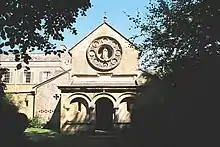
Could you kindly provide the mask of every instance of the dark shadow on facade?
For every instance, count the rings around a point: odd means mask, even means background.
[[[82,134],[86,131],[84,130],[88,130],[88,132],[91,132],[92,130],[91,117],[91,113],[90,115],[91,109],[90,111],[89,105],[85,99],[78,97],[79,98],[74,98],[70,103],[70,108],[73,104],[78,106],[76,108],[78,109],[76,113],[75,113],[73,118],[71,119],[73,120],[68,120],[61,126],[61,130],[64,130],[64,132],[69,133],[75,133],[79,134],[80,133]],[[87,110],[84,112],[85,108]],[[67,112],[70,113],[72,112]],[[68,115],[70,114],[65,114]]]
[[[85,99],[78,97],[80,98],[74,98],[70,103],[70,104],[74,103],[78,103],[78,111],[81,111],[82,107],[80,106],[84,105],[86,109],[86,113],[90,112],[89,111],[89,105]]]
[[[61,104],[61,99],[59,99],[59,100],[52,116],[50,120],[50,121],[45,124],[44,128],[52,130],[56,132],[60,132],[60,118]]]

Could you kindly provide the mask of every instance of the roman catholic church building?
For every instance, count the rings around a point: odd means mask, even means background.
[[[139,67],[138,54],[137,48],[126,38],[106,22],[104,22],[70,49],[63,46],[60,47],[64,52],[60,57],[53,55],[47,55],[34,53],[30,54],[32,58],[29,64],[30,72],[23,69],[15,70],[17,62],[14,63],[13,56],[9,56],[1,55],[0,60],[2,66],[10,69],[9,73],[4,76],[4,79],[7,84],[6,92],[13,94],[15,101],[20,106],[20,111],[24,113],[30,118],[37,116],[42,118],[46,122],[54,125],[58,125],[60,130],[64,132],[72,133],[80,131],[97,130],[110,130],[120,128],[129,125],[132,107],[139,93],[138,89],[146,82],[146,80],[140,81],[142,73]]]

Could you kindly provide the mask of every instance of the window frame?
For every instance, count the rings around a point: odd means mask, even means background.
[[[42,81],[44,81],[50,79],[51,77],[52,72],[50,71],[43,71],[42,74]]]
[[[3,77],[4,80],[2,80],[6,83],[10,83],[11,73],[10,72],[6,72],[8,73],[4,74],[4,79]],[[7,78],[9,80],[6,81]]]
[[[31,83],[31,72],[29,71],[25,71],[24,74],[25,79],[24,80],[25,83]],[[27,75],[29,75],[29,79],[28,76]],[[28,78],[29,80],[30,81],[27,80]]]

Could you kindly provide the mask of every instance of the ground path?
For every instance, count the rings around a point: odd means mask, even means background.
[[[123,139],[120,135],[103,134],[105,135],[99,134],[95,134],[91,135],[87,134],[79,135],[65,135],[53,136],[47,133],[39,133],[37,137],[42,136],[46,137],[43,139],[34,140],[30,141],[29,139],[28,143],[24,143],[27,144],[24,146],[33,147],[127,147],[126,140],[127,139]]]

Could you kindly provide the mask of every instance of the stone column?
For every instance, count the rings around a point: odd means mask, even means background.
[[[89,107],[89,112],[90,120],[91,128],[90,126],[91,131],[95,130],[96,118],[96,111],[95,107]]]
[[[118,121],[118,112],[119,108],[114,108],[114,113],[113,111],[114,115],[114,123],[117,123]]]
[[[114,108],[114,113],[113,111],[114,115],[114,116],[113,120],[114,118],[113,122],[113,124],[114,122],[113,127],[117,129],[118,125],[117,126],[118,120],[119,119],[118,112],[119,108],[117,107],[118,108]]]

